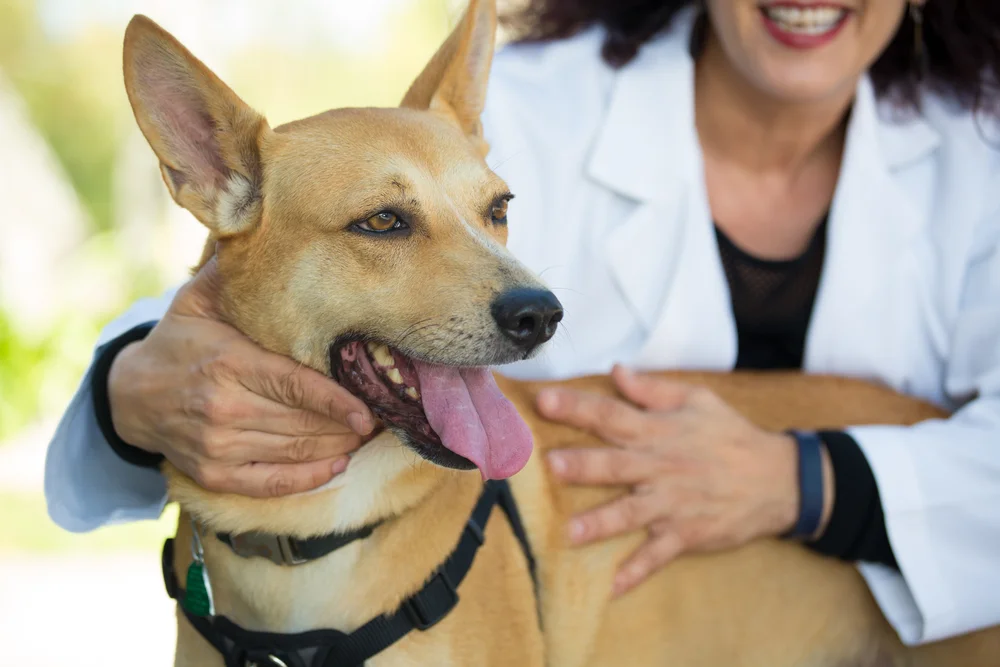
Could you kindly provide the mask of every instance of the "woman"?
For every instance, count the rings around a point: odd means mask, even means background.
[[[559,292],[567,313],[564,331],[543,357],[504,370],[523,377],[557,377],[609,370],[617,361],[637,368],[788,368],[871,377],[958,410],[951,419],[904,428],[873,425],[820,434],[821,475],[797,479],[797,458],[804,438],[763,432],[742,420],[715,395],[615,370],[624,401],[551,391],[538,399],[547,417],[595,430],[610,443],[606,449],[554,454],[551,465],[569,482],[630,484],[634,494],[576,519],[567,530],[580,543],[645,526],[650,539],[623,568],[615,585],[622,593],[681,552],[726,548],[760,536],[798,535],[821,553],[857,562],[883,612],[907,643],[925,642],[1000,622],[1000,345],[1000,154],[983,139],[998,100],[990,86],[1000,76],[1000,7],[990,1],[845,0],[837,4],[709,0],[704,5],[681,1],[535,0],[513,21],[524,39],[497,56],[484,123],[492,148],[488,161],[519,197],[511,208],[510,248]],[[301,491],[326,482],[375,426],[366,406],[320,375],[259,349],[214,317],[212,275],[202,273],[175,295],[138,305],[106,330],[93,367],[50,446],[46,485],[52,518],[72,531],[160,513],[164,483],[152,467],[165,456],[210,488],[260,495]],[[821,513],[804,521],[807,504]]]

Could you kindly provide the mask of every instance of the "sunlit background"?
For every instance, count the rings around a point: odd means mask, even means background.
[[[145,13],[174,34],[274,125],[335,106],[392,105],[457,20],[463,0],[0,0],[0,635],[4,664],[26,667],[142,665],[156,667],[172,664],[174,629],[172,606],[161,586],[158,551],[175,515],[171,512],[160,521],[112,527],[76,536],[55,528],[46,515],[42,490],[44,451],[58,419],[88,365],[98,330],[137,297],[156,294],[181,280],[198,257],[204,234],[196,220],[169,200],[151,151],[135,126],[121,80],[122,32],[133,13]]]

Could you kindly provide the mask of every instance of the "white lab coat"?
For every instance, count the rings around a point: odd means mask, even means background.
[[[866,78],[860,83],[850,122],[841,175],[830,215],[826,261],[806,343],[805,369],[873,378],[959,411],[950,419],[909,428],[871,425],[851,429],[873,468],[883,503],[889,536],[903,574],[872,564],[858,564],[882,610],[906,643],[919,643],[1000,623],[1000,152],[985,144],[973,119],[930,96],[921,115],[904,122],[889,121]],[[552,45],[509,47],[497,55],[484,121],[492,148],[488,161],[517,195],[510,208],[510,248],[554,289],[567,310],[564,325],[542,358],[505,368],[511,376],[553,378],[608,370],[615,361],[645,368],[732,368],[736,355],[736,333],[706,197],[693,113],[693,64],[687,52],[687,21],[682,20],[676,29],[646,46],[635,61],[615,72],[600,61],[600,29]],[[85,378],[49,448],[45,488],[52,518],[68,530],[83,531],[107,523],[159,516],[165,501],[160,475],[119,461],[99,435]],[[158,319],[169,303],[171,294],[139,303],[103,332],[102,343],[139,322]]]

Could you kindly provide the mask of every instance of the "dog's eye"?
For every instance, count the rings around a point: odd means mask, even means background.
[[[366,220],[356,225],[359,229],[367,232],[380,233],[385,233],[399,230],[406,229],[407,225],[394,213],[388,211],[384,211],[370,217]]]
[[[501,224],[506,223],[508,207],[508,201],[505,199],[500,199],[492,208],[491,214],[492,220],[495,224]]]

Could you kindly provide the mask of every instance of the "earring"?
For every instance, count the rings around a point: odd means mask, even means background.
[[[923,17],[923,8],[922,3],[915,1],[911,1],[908,6],[910,18],[914,25],[914,59],[916,66],[917,79],[923,79],[927,69],[927,60],[925,55]]]

